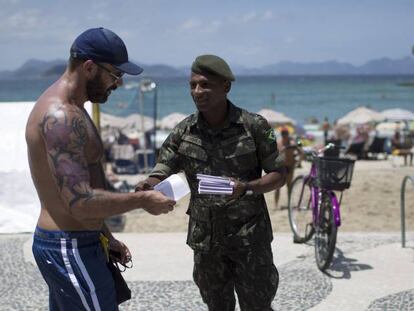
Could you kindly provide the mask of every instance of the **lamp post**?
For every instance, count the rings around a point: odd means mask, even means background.
[[[144,93],[154,91],[154,97],[153,95],[154,100],[153,105],[154,110],[153,115],[153,123],[154,121],[152,135],[154,158],[155,156],[156,146],[155,142],[156,136],[156,130],[157,108],[157,86],[155,82],[148,78],[140,80],[139,85],[140,99],[141,121],[141,130],[144,136],[144,143],[145,141],[145,135],[144,112]],[[145,173],[148,172],[148,156],[146,142],[145,145],[145,149],[143,154],[144,164],[144,169]]]

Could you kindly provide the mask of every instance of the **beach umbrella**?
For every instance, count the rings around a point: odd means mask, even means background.
[[[363,124],[373,122],[379,122],[385,120],[384,116],[380,113],[374,110],[370,109],[366,107],[359,107],[347,113],[344,117],[338,119],[337,123],[338,125],[351,124]]]
[[[126,117],[121,117],[108,114],[104,113],[101,113],[101,127],[113,127],[121,129],[132,129],[140,131],[143,126],[145,132],[154,128],[154,123],[153,118],[145,116],[140,116],[142,115],[136,113],[130,115]]]
[[[389,132],[393,133],[397,130],[401,130],[402,126],[401,123],[397,122],[381,122],[377,124],[375,128],[378,132]]]
[[[126,121],[125,117],[120,117],[116,116],[101,112],[100,115],[100,121],[101,127],[113,127],[120,128],[126,125]]]
[[[257,113],[260,115],[264,117],[269,123],[272,126],[283,124],[291,124],[295,125],[296,123],[294,120],[288,117],[282,113],[281,112],[277,112],[273,110],[269,109],[262,109]]]
[[[187,117],[187,115],[181,113],[175,112],[168,115],[161,119],[158,123],[159,128],[162,129],[173,129],[176,125]]]
[[[381,112],[381,115],[386,119],[384,120],[393,121],[413,121],[414,119],[414,113],[408,110],[406,110],[399,108],[395,108],[393,109],[388,109]]]
[[[396,131],[400,131],[402,128],[402,124],[398,122],[382,122],[378,124],[377,124],[375,128],[376,132],[376,135],[380,137],[387,137],[392,138]]]
[[[122,128],[129,129],[136,129],[140,131],[141,131],[142,127],[144,128],[144,132],[148,132],[146,131],[151,130],[154,128],[154,119],[150,117],[136,113],[130,115],[125,118],[126,120],[126,125]]]

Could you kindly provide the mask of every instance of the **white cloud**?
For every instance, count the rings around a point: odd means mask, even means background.
[[[1,44],[8,48],[18,47],[22,46],[22,42],[34,48],[46,43],[50,46],[56,46],[63,43],[63,44],[67,45],[68,39],[71,40],[75,37],[74,33],[76,28],[76,21],[63,16],[56,17],[52,16],[46,16],[44,10],[43,12],[37,9],[28,9],[24,10],[20,10],[9,14],[3,13],[5,12],[0,13],[0,20],[2,20],[2,25],[0,28],[0,32]]]
[[[236,57],[241,57],[241,59],[246,59],[246,57],[250,58],[259,57],[265,52],[265,50],[262,46],[249,44],[232,44],[232,45],[226,48],[225,52],[230,54],[228,55],[233,55]]]
[[[222,22],[217,20],[216,21],[212,21],[212,22],[207,24],[205,29],[203,29],[204,32],[211,33],[217,32],[220,28],[222,24]]]
[[[99,1],[95,1],[91,2],[91,8],[94,13],[95,11],[95,14],[90,14],[95,16],[96,12],[99,12],[107,10],[106,11],[110,10],[110,3],[109,1],[105,1],[101,0]]]
[[[88,15],[88,20],[95,22],[107,22],[111,20],[111,19],[106,13],[102,12],[98,12],[92,15]]]
[[[2,27],[0,28],[0,32],[1,36],[9,37],[10,38],[15,37],[20,38],[24,38],[32,36],[38,36],[41,30],[47,27],[47,19],[39,13],[39,11],[32,9],[29,10],[16,12],[16,13],[2,17]]]
[[[257,18],[257,15],[255,11],[251,11],[253,12],[250,12],[241,17],[241,19],[240,20],[245,23],[253,21]]]
[[[8,25],[10,28],[19,29],[27,29],[34,30],[34,29],[42,27],[42,25],[45,25],[45,19],[40,18],[39,13],[37,10],[26,10],[28,11],[23,11],[10,15],[3,20],[3,25],[7,27]]]
[[[249,23],[267,21],[273,19],[273,13],[271,10],[267,10],[263,12],[261,12],[251,11],[243,15],[239,16],[233,16],[228,18],[227,20],[231,23],[239,23],[237,24],[244,23]]]
[[[179,29],[184,30],[191,30],[197,28],[199,28],[202,24],[200,20],[194,19],[192,18],[187,20],[178,27]]]
[[[220,20],[215,20],[207,22],[203,22],[202,20],[193,18],[187,20],[178,26],[177,29],[179,32],[188,31],[193,31],[201,33],[213,33],[217,31],[222,25],[223,24]]]
[[[21,1],[19,0],[0,0],[0,6],[1,6],[14,5],[18,4]]]
[[[273,17],[273,12],[270,10],[268,10],[264,12],[262,16],[262,20],[267,21],[267,20],[271,20]]]
[[[286,36],[283,40],[283,42],[288,43],[293,43],[295,40],[296,39],[292,36]]]

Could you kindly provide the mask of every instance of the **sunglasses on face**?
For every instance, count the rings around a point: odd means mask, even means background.
[[[123,75],[123,73],[116,74],[114,73],[110,70],[101,64],[99,63],[95,63],[96,65],[104,70],[113,78],[115,83],[119,83],[117,82],[122,79]]]

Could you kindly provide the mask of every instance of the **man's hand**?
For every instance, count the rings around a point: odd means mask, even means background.
[[[153,190],[153,186],[150,185],[147,180],[142,180],[144,181],[141,181],[137,184],[135,188],[135,192],[140,191],[142,191]]]
[[[154,186],[160,182],[161,180],[157,178],[153,177],[148,177],[148,178],[139,182],[138,183],[135,188],[135,192],[140,191],[142,191],[153,190],[153,186]]]
[[[127,246],[122,242],[112,237],[109,241],[109,246],[110,256],[111,256],[113,260],[117,261],[124,265],[131,261],[132,257],[130,252]],[[113,255],[113,254],[117,254],[118,255]]]
[[[170,199],[163,194],[161,192],[152,190],[147,190],[149,191],[145,191],[146,198],[144,206],[146,207],[142,208],[149,213],[153,215],[156,215],[165,214],[173,210],[174,206],[176,203],[176,201]]]

